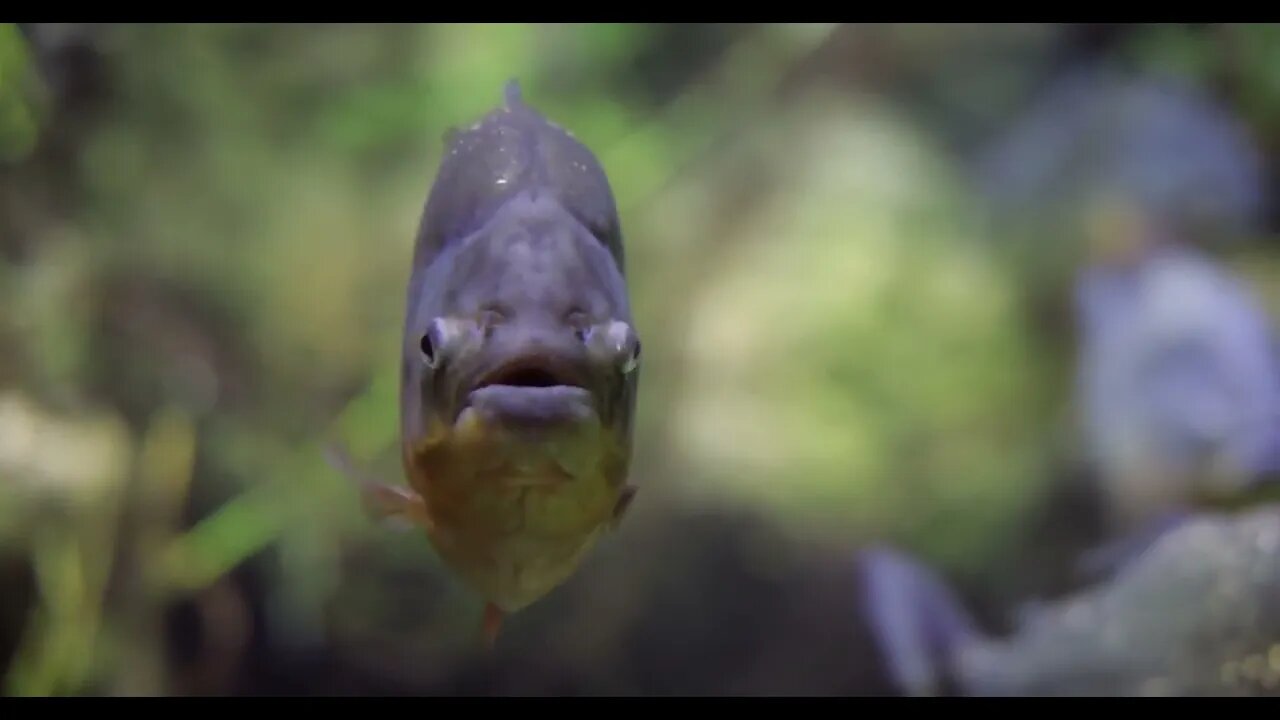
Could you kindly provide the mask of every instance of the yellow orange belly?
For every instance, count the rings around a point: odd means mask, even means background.
[[[427,533],[441,560],[469,586],[506,612],[518,611],[567,581],[612,519],[623,486],[619,451],[605,434],[573,443],[571,460],[565,453],[565,445],[531,445],[494,432],[461,434],[437,432],[405,459],[411,483],[424,500],[432,524]]]

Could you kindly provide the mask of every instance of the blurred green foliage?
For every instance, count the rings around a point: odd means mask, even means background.
[[[911,128],[911,121],[872,98],[844,99],[824,93],[798,101],[752,139],[785,174],[786,192],[749,210],[740,238],[695,290],[691,325],[681,340],[689,349],[688,388],[674,416],[682,448],[697,461],[698,477],[719,478],[729,492],[748,492],[809,535],[825,528],[848,540],[883,534],[897,537],[948,564],[978,562],[1010,537],[1010,525],[1045,478],[1036,466],[1045,432],[1043,387],[1053,383],[1023,325],[1010,277],[981,238],[973,201],[937,150]]]
[[[22,159],[31,151],[35,144],[38,131],[39,115],[36,92],[37,85],[29,59],[25,41],[14,25],[0,25],[0,162],[9,163]]]

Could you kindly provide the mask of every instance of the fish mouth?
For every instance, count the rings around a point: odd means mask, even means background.
[[[527,356],[507,362],[482,375],[474,386],[473,391],[489,387],[520,388],[541,388],[570,387],[585,388],[586,383],[582,373],[568,363],[560,362],[546,356]]]
[[[533,426],[554,426],[590,422],[599,418],[593,392],[589,388],[589,379],[585,372],[573,364],[545,355],[528,355],[506,362],[481,375],[467,395],[464,412],[471,409],[487,420],[504,425]]]

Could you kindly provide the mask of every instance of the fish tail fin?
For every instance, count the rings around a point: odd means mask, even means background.
[[[858,558],[865,619],[880,652],[891,682],[904,694],[914,696],[939,695],[953,680],[948,668],[956,649],[979,638],[979,631],[956,595],[934,572],[906,554],[886,546],[875,546],[862,551]]]
[[[487,602],[484,607],[480,630],[481,639],[486,650],[492,652],[505,619],[506,613],[493,602]]]

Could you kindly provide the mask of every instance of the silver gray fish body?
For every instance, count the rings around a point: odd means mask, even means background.
[[[492,637],[501,616],[527,607],[567,579],[602,533],[618,524],[634,493],[628,479],[639,372],[640,340],[632,323],[621,231],[613,194],[601,165],[585,146],[523,102],[514,81],[508,85],[505,103],[469,128],[451,133],[417,235],[406,301],[401,380],[401,441],[404,470],[415,497],[396,502],[424,527],[443,561],[488,601],[486,632]]]

